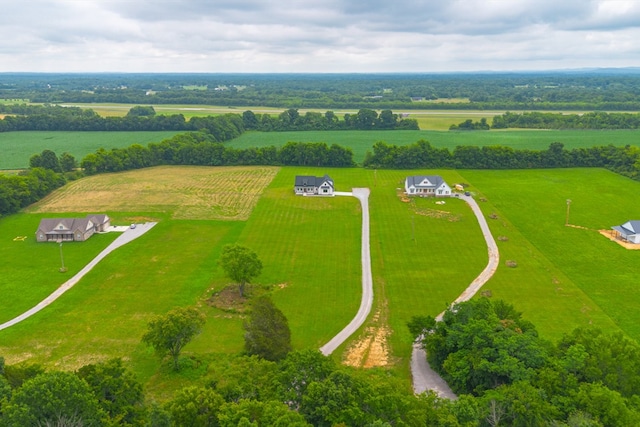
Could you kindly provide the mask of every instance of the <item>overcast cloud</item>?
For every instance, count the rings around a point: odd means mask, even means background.
[[[315,2],[299,0],[125,0],[0,0],[0,71],[69,72],[334,72],[408,72],[536,70],[594,67],[640,67],[640,0],[326,0]]]

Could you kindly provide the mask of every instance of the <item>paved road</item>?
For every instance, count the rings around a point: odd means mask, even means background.
[[[14,318],[0,325],[0,330],[8,328],[30,317],[49,305],[71,288],[87,273],[105,257],[114,250],[139,237],[144,234],[156,224],[155,222],[149,222],[142,224],[137,224],[135,229],[128,228],[106,248],[101,252],[79,272],[67,281],[41,302],[29,310]]]
[[[337,195],[351,195],[359,199],[362,207],[362,228],[361,251],[362,273],[362,295],[360,307],[356,315],[348,325],[319,350],[325,355],[329,355],[358,329],[365,321],[370,312],[373,301],[373,292],[370,251],[369,236],[369,216],[368,199],[370,192],[369,188],[354,188],[352,193],[341,193]]]
[[[453,304],[465,301],[470,300],[492,276],[495,272],[499,264],[499,253],[497,245],[491,233],[488,225],[477,203],[473,197],[461,195],[460,198],[467,202],[476,216],[487,245],[488,253],[488,263],[484,270],[480,273],[455,301]],[[430,367],[426,359],[426,354],[419,344],[414,342],[411,361],[411,369],[413,380],[414,393],[421,393],[427,390],[433,390],[442,397],[453,399],[458,398],[451,390],[445,381],[434,371]],[[444,311],[435,317],[437,321],[441,321],[444,315]]]

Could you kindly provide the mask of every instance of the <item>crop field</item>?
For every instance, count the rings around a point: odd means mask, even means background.
[[[230,220],[244,220],[248,219],[262,192],[278,172],[277,167],[222,167],[218,168],[200,167],[157,167],[110,174],[95,175],[69,184],[62,189],[28,208],[28,212],[127,211],[160,212],[169,214],[174,219]]]
[[[319,348],[354,316],[360,301],[360,204],[352,197],[314,198],[295,196],[291,188],[295,174],[331,174],[338,191],[348,191],[353,187],[370,187],[371,247],[374,282],[374,306],[367,324],[335,353],[337,358],[358,366],[393,366],[407,377],[411,340],[405,323],[414,315],[436,315],[455,299],[488,262],[486,248],[474,216],[464,202],[453,197],[438,205],[434,199],[403,200],[398,193],[407,174],[439,173],[450,183],[463,183],[476,195],[498,242],[502,261],[495,275],[483,288],[484,295],[507,300],[535,324],[543,337],[554,340],[576,327],[590,325],[623,332],[640,340],[637,316],[640,300],[635,292],[640,251],[628,251],[595,232],[640,216],[640,184],[601,169],[509,171],[404,171],[349,169],[163,167],[123,174],[103,175],[105,186],[113,186],[113,195],[138,194],[140,200],[96,206],[83,205],[78,211],[97,212],[104,208],[117,224],[150,217],[160,222],[148,234],[113,253],[51,307],[10,329],[0,331],[0,352],[9,362],[30,361],[68,369],[113,356],[124,357],[154,394],[162,393],[164,377],[158,375],[161,365],[151,350],[139,343],[148,319],[179,305],[198,305],[208,318],[204,331],[185,349],[186,355],[232,353],[242,350],[242,323],[246,317],[245,307],[224,308],[211,302],[230,284],[216,262],[224,244],[237,242],[256,250],[265,267],[257,279],[250,292],[269,292],[289,320],[294,348]],[[4,295],[0,311],[7,319],[38,301],[64,280],[58,271],[58,245],[35,244],[32,234],[40,218],[59,212],[61,195],[82,200],[81,192],[70,192],[71,184],[27,212],[0,220],[0,250],[3,268],[0,284]],[[156,198],[145,198],[155,181],[142,175],[149,173],[166,182],[191,182],[203,169],[202,184],[195,192],[213,199],[249,176],[263,176],[261,184],[247,183],[247,187],[263,186],[247,219],[176,214],[188,211],[189,199],[159,183],[156,190],[167,199],[161,204]],[[82,244],[64,244],[65,264],[76,270],[110,241],[110,234]],[[566,199],[572,199],[570,223],[585,228],[565,227]],[[73,183],[86,183],[87,192],[98,191],[92,176]],[[15,243],[14,233],[30,237]],[[518,267],[507,267],[506,260],[516,261]],[[597,192],[584,183],[597,183]],[[41,213],[48,202],[51,212]],[[236,177],[224,181],[217,176]]]
[[[180,132],[100,132],[32,131],[22,131],[20,132],[0,132],[0,169],[23,169],[29,167],[29,160],[32,155],[41,153],[45,149],[53,150],[59,157],[64,151],[70,153],[79,161],[88,154],[96,151],[101,148],[107,149],[128,147],[133,144],[147,145],[152,142],[159,142]]]
[[[422,139],[429,141],[434,147],[448,147],[451,152],[457,146],[487,146],[498,145],[511,147],[515,149],[526,149],[539,150],[546,149],[552,142],[561,142],[568,149],[612,144],[616,146],[634,145],[640,147],[640,130],[578,131],[516,130],[455,132],[443,131],[424,131],[337,131],[273,132],[248,132],[229,142],[230,146],[238,148],[272,146],[281,146],[289,142],[321,142],[349,147],[353,150],[355,162],[362,162],[367,151],[372,151],[372,146],[379,141],[397,145],[408,145]]]

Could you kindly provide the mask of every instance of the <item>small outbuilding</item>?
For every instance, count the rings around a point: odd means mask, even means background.
[[[36,232],[36,238],[37,242],[57,242],[84,241],[90,238],[96,232],[104,232],[110,227],[110,218],[104,214],[97,215],[88,215],[84,218],[60,218],[42,219]]]
[[[625,241],[636,244],[640,244],[640,220],[630,220],[623,224],[618,226],[610,227],[618,233],[618,238]]]
[[[437,175],[427,175],[423,176],[419,175],[420,176],[410,176],[405,179],[405,190],[406,194],[412,196],[412,195],[436,197],[449,197],[452,193],[451,187],[447,184],[441,176]]]
[[[323,177],[305,176],[299,175],[295,177],[295,181],[294,190],[295,194],[304,195],[319,195],[332,196],[334,192],[334,182],[326,173]]]

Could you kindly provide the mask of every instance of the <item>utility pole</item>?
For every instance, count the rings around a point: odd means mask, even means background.
[[[60,242],[59,244],[61,263],[61,267],[59,271],[62,273],[67,271],[67,269],[64,265],[63,253],[62,248],[62,242]]]
[[[569,224],[569,217],[570,209],[571,199],[567,199],[566,202],[567,202],[567,206],[566,217],[565,226],[568,226]]]

